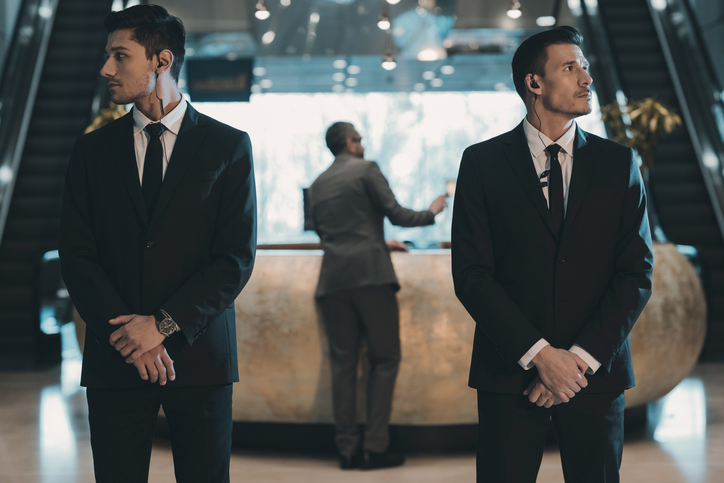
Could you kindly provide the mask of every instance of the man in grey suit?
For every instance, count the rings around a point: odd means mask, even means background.
[[[335,156],[334,163],[310,186],[309,193],[315,229],[320,237],[324,255],[316,296],[319,302],[330,345],[336,442],[342,469],[373,469],[398,466],[405,462],[402,456],[389,453],[389,424],[393,394],[400,358],[399,316],[396,296],[399,286],[389,254],[390,250],[407,250],[404,244],[394,241],[385,242],[383,221],[387,216],[394,225],[409,227],[433,225],[435,216],[447,206],[445,194],[435,199],[428,210],[415,211],[400,207],[377,163],[364,160],[360,135],[350,123],[336,122],[326,132],[326,144]],[[360,432],[356,420],[356,385],[359,344],[363,333],[367,339],[370,368],[364,441],[360,449]]]

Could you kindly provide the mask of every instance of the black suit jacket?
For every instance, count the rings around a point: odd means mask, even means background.
[[[163,343],[174,361],[177,377],[174,386],[194,386],[229,383],[238,380],[234,301],[250,277],[256,249],[256,206],[251,144],[248,135],[200,114],[188,105],[167,169],[154,213],[146,214],[136,163],[132,133],[133,119],[130,114],[78,139],[69,163],[62,213],[60,252],[63,276],[71,297],[87,327],[81,384],[91,387],[132,387],[150,383],[141,380],[135,367],[125,362],[109,343],[109,336],[116,328],[107,321],[122,314],[149,315],[163,307],[182,328]]]
[[[520,394],[537,374],[536,370],[524,371],[517,362],[541,337],[555,347],[568,350],[573,343],[580,345],[603,365],[589,378],[588,392],[615,392],[635,385],[630,352],[629,333],[650,296],[653,259],[645,196],[640,174],[631,149],[577,129],[566,216],[560,236],[553,232],[545,198],[540,188],[521,122],[514,130],[490,140],[467,148],[462,158],[456,191],[452,229],[452,264],[456,295],[476,322],[476,327],[469,383],[474,388],[501,393]]]

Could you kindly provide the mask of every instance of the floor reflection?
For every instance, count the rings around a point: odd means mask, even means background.
[[[14,373],[0,373],[0,482],[47,483],[89,483],[94,481],[88,429],[85,391],[79,387],[80,357],[70,348],[64,348],[66,358],[61,366],[49,371]],[[627,434],[621,478],[625,482],[648,483],[721,483],[724,472],[724,363],[699,364],[690,376],[664,398],[648,406],[648,426],[635,434]],[[256,483],[300,482],[337,483],[344,477],[345,482],[398,483],[402,481],[475,481],[474,453],[431,455],[409,455],[408,462],[403,468],[373,473],[355,472],[340,474],[334,455],[264,453],[234,449],[231,464],[232,481],[248,481]],[[149,481],[161,483],[174,481],[170,448],[167,441],[160,440],[154,447]],[[546,451],[537,483],[563,482],[558,450],[554,447]]]

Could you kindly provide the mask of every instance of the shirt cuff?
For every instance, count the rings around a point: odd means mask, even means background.
[[[521,367],[525,370],[528,370],[536,366],[532,363],[532,359],[539,353],[541,349],[549,345],[549,343],[543,338],[542,338],[528,350],[518,362]]]
[[[594,374],[600,368],[601,364],[600,362],[584,349],[580,345],[575,344],[568,350],[571,352],[579,356],[583,361],[587,363],[589,367],[586,373],[589,374]]]

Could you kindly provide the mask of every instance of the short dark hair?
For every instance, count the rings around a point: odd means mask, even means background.
[[[104,27],[109,34],[119,30],[132,30],[131,38],[145,48],[147,59],[151,60],[153,56],[166,49],[172,52],[174,59],[170,71],[172,77],[178,82],[180,71],[184,61],[185,49],[185,31],[182,21],[178,18],[169,14],[163,7],[155,5],[136,5],[123,10],[109,13],[104,19]]]
[[[355,128],[351,123],[339,121],[332,124],[327,130],[325,138],[328,149],[329,148],[333,155],[337,156],[345,147],[350,131]]]
[[[527,89],[525,79],[528,74],[535,73],[542,77],[545,75],[545,65],[548,59],[547,48],[552,45],[571,44],[581,46],[583,42],[583,37],[575,28],[568,26],[560,26],[536,34],[526,39],[517,49],[512,60],[512,74],[515,87],[521,98],[525,101]]]

